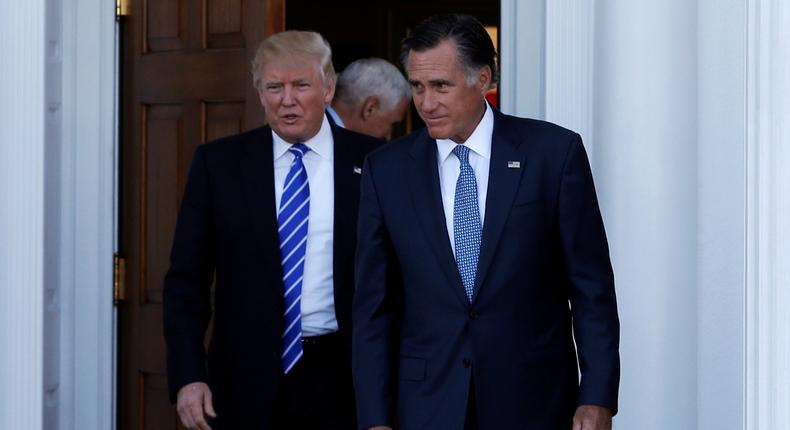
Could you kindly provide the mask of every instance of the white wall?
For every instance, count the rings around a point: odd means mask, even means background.
[[[0,2],[0,51],[3,55],[0,85],[0,382],[0,429],[114,429],[114,335],[112,297],[112,263],[115,215],[115,32],[114,3],[102,0],[20,0]]]
[[[502,98],[504,111],[547,119],[581,132],[589,151],[612,253],[622,324],[622,373],[620,414],[614,419],[616,429],[742,429],[745,417],[746,235],[746,136],[747,4],[746,0],[650,1],[605,1],[535,0],[529,3],[502,1]],[[518,85],[505,86],[523,74],[542,75],[545,89],[538,107]],[[545,41],[537,49],[533,43],[506,47],[505,42],[522,38]],[[543,22],[529,27],[513,20],[514,12]]]
[[[694,3],[683,0],[657,2],[598,2],[597,10],[595,56],[594,139],[596,143],[593,163],[612,252],[622,325],[622,373],[620,414],[617,429],[693,429],[696,424],[697,374],[697,299],[696,278],[697,192],[696,177],[697,161],[696,138],[697,109],[696,44],[696,12]]]

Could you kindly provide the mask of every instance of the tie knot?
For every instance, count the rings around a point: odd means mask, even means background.
[[[299,158],[303,157],[305,153],[309,151],[309,149],[305,144],[301,143],[294,143],[296,144],[292,144],[288,150],[290,152],[296,157]]]
[[[469,148],[463,145],[457,144],[455,148],[452,151],[461,162],[463,164],[468,163],[469,152],[470,150]]]

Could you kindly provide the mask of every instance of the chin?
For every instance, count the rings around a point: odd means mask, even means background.
[[[431,129],[433,128],[428,127],[428,133],[431,138],[436,139],[448,139],[449,135],[445,132],[441,130]]]
[[[285,127],[280,129],[280,136],[287,141],[292,143],[298,141],[303,141],[306,140],[301,138],[305,133],[301,130],[294,130],[287,127]]]

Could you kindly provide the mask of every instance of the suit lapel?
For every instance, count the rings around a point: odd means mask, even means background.
[[[259,134],[253,134],[245,143],[246,156],[241,161],[241,170],[244,178],[243,185],[248,207],[251,214],[253,228],[271,270],[276,270],[277,276],[273,277],[282,282],[282,277],[280,260],[279,239],[277,232],[276,206],[274,188],[274,175],[271,128],[264,126]]]
[[[453,254],[447,230],[439,181],[435,141],[427,136],[427,132],[423,131],[420,137],[415,140],[410,153],[413,159],[410,171],[407,176],[418,219],[424,233],[439,263],[440,268],[448,280],[448,284],[464,305],[469,305]]]
[[[512,134],[510,129],[506,127],[504,115],[494,110],[494,127],[492,139],[492,144],[485,218],[481,242],[481,249],[478,264],[473,300],[477,297],[479,290],[492,263],[501,234],[510,212],[514,198],[519,186],[523,171],[526,167],[524,151],[520,149],[520,139]],[[518,169],[514,162],[518,162]]]
[[[336,313],[339,325],[347,313],[347,309],[341,309],[346,301],[340,296],[343,286],[338,284],[346,279],[353,279],[353,275],[346,274],[348,263],[353,258],[356,233],[356,213],[358,209],[358,174],[354,173],[355,167],[361,167],[361,164],[355,166],[356,155],[360,149],[351,141],[342,138],[342,133],[332,124],[334,147],[334,195],[333,256],[334,292]]]

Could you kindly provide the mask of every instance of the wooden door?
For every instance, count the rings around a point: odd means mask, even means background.
[[[168,399],[162,321],[162,290],[175,223],[186,176],[194,149],[201,143],[261,125],[264,121],[263,112],[251,83],[250,62],[257,44],[266,36],[284,29],[284,0],[134,0],[131,16],[123,17],[121,71],[121,252],[127,259],[126,298],[119,306],[118,429],[151,430],[179,428],[177,415]]]

